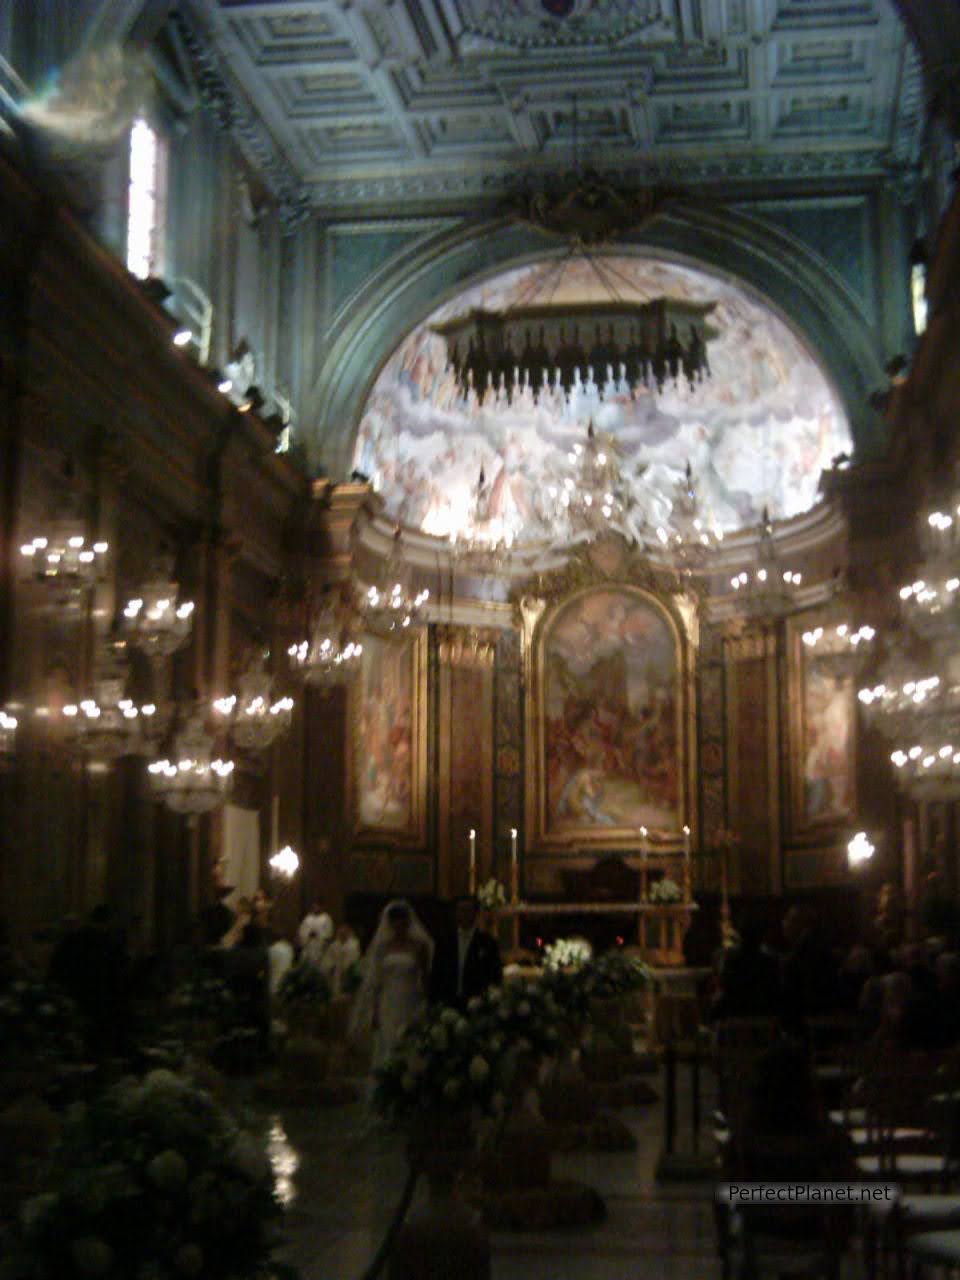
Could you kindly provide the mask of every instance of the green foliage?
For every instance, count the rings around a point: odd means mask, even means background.
[[[13,1055],[20,1054],[68,1059],[81,1057],[80,1016],[75,1004],[55,985],[25,974],[18,974],[0,992],[0,1062]]]
[[[301,961],[287,970],[280,982],[277,994],[278,1000],[285,1005],[302,1004],[326,1004],[330,999],[331,994],[329,985],[325,977],[314,965]]]
[[[229,987],[220,979],[204,973],[198,973],[187,979],[174,990],[170,998],[170,1009],[177,1018],[209,1022],[219,1027],[226,1027],[235,1022],[237,1015],[236,1003]]]
[[[76,1280],[96,1275],[107,1280],[180,1280],[191,1275],[206,1280],[262,1280],[282,1274],[272,1259],[280,1213],[273,1191],[273,1173],[261,1142],[239,1129],[227,1112],[188,1080],[167,1070],[154,1070],[142,1080],[126,1079],[88,1104],[77,1104],[69,1113],[43,1192],[26,1203],[0,1276],[5,1280]]]

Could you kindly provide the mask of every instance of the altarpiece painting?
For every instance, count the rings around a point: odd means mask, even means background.
[[[803,623],[793,622],[790,627],[791,678],[789,683],[790,696],[792,815],[793,836],[800,837],[845,823],[856,809],[856,688],[853,666],[803,643],[802,633],[813,624],[807,618]]]
[[[537,632],[533,652],[533,781],[536,800],[533,831],[541,847],[637,845],[641,827],[652,835],[679,832],[684,820],[684,714],[682,642],[674,620],[650,594],[630,586],[614,584],[584,590],[547,615]]]
[[[423,845],[425,837],[426,738],[425,675],[426,667],[425,632],[396,639],[365,636],[360,671],[355,691],[353,757],[354,824],[358,837],[376,838],[378,843]]]

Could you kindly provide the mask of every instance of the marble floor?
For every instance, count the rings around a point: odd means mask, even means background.
[[[637,1150],[627,1154],[578,1154],[554,1158],[555,1176],[585,1182],[599,1191],[607,1205],[607,1221],[593,1228],[493,1235],[493,1280],[713,1280],[721,1275],[715,1251],[711,1182],[657,1182],[655,1172],[662,1145],[663,1121],[661,1104],[619,1112],[637,1136]],[[281,1196],[288,1202],[286,1259],[301,1269],[303,1280],[360,1280],[378,1249],[400,1195],[407,1167],[399,1139],[366,1127],[361,1107],[354,1105],[313,1111],[298,1109],[256,1113],[258,1122],[270,1138],[271,1157],[279,1179]],[[846,1271],[851,1278],[858,1274],[853,1264]]]

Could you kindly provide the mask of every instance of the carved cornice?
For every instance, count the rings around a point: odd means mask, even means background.
[[[444,625],[436,627],[438,660],[444,665],[479,669],[492,668],[495,662],[497,642],[500,634],[497,630]]]
[[[664,210],[679,193],[655,186],[631,189],[615,187],[593,172],[586,174],[578,181],[565,187],[522,194],[507,203],[505,212],[546,232],[587,245],[609,242],[631,231],[638,230]]]
[[[291,234],[309,215],[311,202],[300,179],[263,123],[231,81],[209,35],[184,6],[173,10],[170,18],[189,58],[201,101],[218,127],[233,136],[274,196],[282,229]]]
[[[555,603],[584,588],[615,583],[637,586],[662,599],[674,602],[692,639],[690,620],[696,617],[703,598],[703,585],[694,579],[682,582],[674,571],[656,565],[639,549],[631,546],[620,535],[612,534],[586,546],[577,548],[563,564],[514,584],[510,594],[518,623],[522,623],[523,601],[531,598],[541,600],[548,604]],[[682,609],[675,603],[679,601],[685,602]]]
[[[871,176],[891,180],[890,152],[885,148],[875,147],[839,153],[819,153],[811,152],[689,157],[661,157],[655,167],[642,161],[633,166],[603,167],[597,172],[599,180],[613,189],[636,187],[663,180],[679,185],[749,183]],[[377,203],[437,201],[456,204],[466,199],[498,201],[529,186],[531,165],[521,170],[517,168],[464,170],[453,173],[446,169],[392,172],[313,182],[308,188],[314,207],[356,206]]]

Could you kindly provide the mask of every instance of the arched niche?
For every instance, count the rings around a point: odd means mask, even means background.
[[[781,315],[810,349],[842,400],[860,458],[883,451],[882,423],[868,403],[869,393],[886,383],[878,341],[851,292],[824,260],[788,235],[740,212],[679,202],[638,232],[622,237],[615,247],[616,253],[654,255],[683,264],[700,265],[747,288]],[[308,445],[312,461],[338,477],[349,473],[362,408],[382,366],[405,336],[438,306],[470,286],[509,268],[564,255],[567,247],[552,237],[512,218],[480,223],[462,223],[414,246],[370,282],[337,318],[336,329],[306,406],[304,420],[317,424]]]

